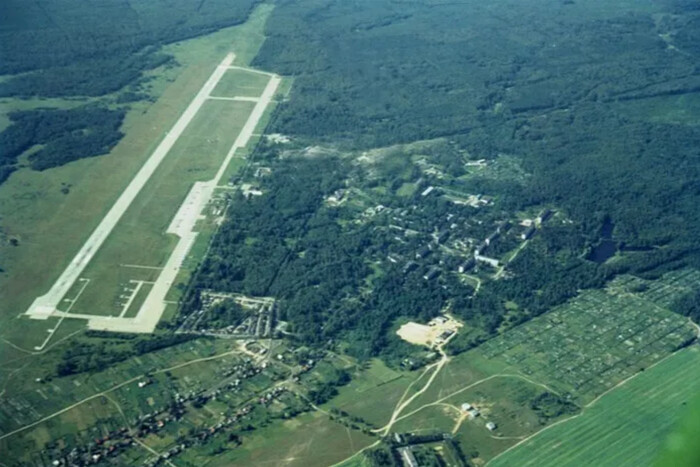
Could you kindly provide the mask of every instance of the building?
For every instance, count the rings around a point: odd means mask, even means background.
[[[538,216],[537,220],[540,224],[547,221],[552,215],[553,211],[549,209],[543,209]]]
[[[488,257],[479,255],[476,255],[475,258],[478,261],[486,263],[494,267],[499,267],[500,263],[498,259]]]
[[[402,270],[403,274],[406,274],[414,270],[418,267],[418,263],[414,261],[408,261],[404,266]]]
[[[423,276],[425,280],[431,280],[439,276],[441,271],[440,270],[440,269],[436,267],[433,267]]]
[[[494,431],[497,427],[497,425],[493,422],[490,422],[486,423],[486,428],[490,431]]]
[[[475,257],[476,258],[484,253],[488,247],[489,246],[485,243],[483,243],[477,247],[474,253]]]
[[[442,231],[443,232],[438,233],[437,238],[436,236],[437,243],[442,243],[447,240],[450,234],[450,232],[446,230]]]
[[[484,243],[488,246],[492,244],[498,239],[499,235],[500,235],[498,231],[497,231],[495,232],[494,232],[490,235],[486,239]]]
[[[535,233],[536,232],[536,228],[534,226],[530,226],[522,232],[521,237],[522,240],[527,240],[531,238]]]
[[[431,254],[432,252],[432,250],[427,246],[423,248],[416,253],[416,258],[419,259],[425,258]]]
[[[499,224],[496,230],[497,233],[504,233],[508,231],[512,225],[510,221],[506,220]]]
[[[470,419],[474,419],[480,415],[480,411],[474,407],[470,408],[472,409],[467,410],[467,412],[469,416]]]
[[[458,271],[461,273],[465,273],[469,271],[474,267],[476,263],[475,259],[472,258],[464,262],[458,267]]]
[[[398,449],[398,451],[401,457],[402,462],[405,467],[420,467],[410,447],[403,447]]]
[[[461,406],[461,410],[465,412],[468,412],[471,408],[472,410],[472,405],[468,403],[463,403]]]
[[[434,318],[433,321],[438,324],[443,324],[447,322],[448,320],[448,318],[444,316],[438,316]]]
[[[434,189],[434,186],[428,186],[420,195],[424,197],[430,194]]]

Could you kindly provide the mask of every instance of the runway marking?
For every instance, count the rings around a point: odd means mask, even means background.
[[[260,99],[259,97],[255,97],[239,96],[233,97],[213,96],[208,96],[207,99],[212,100],[236,101],[243,102],[253,102],[257,103]]]
[[[35,346],[34,349],[38,351],[43,350],[58,329],[62,323],[66,316],[64,314],[59,320],[55,327],[48,330],[49,334],[43,343],[39,346]],[[79,291],[76,295],[71,301],[70,305],[67,309],[65,313],[67,315],[70,311],[82,293],[89,283],[91,279],[80,278],[79,281],[84,281],[83,285]]]
[[[164,268],[162,267],[158,267],[141,265],[127,264],[121,264],[118,266],[122,267],[133,268],[146,269],[161,270]]]

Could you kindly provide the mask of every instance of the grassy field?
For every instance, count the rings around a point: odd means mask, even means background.
[[[207,465],[218,466],[240,465],[253,466],[289,466],[318,467],[332,465],[347,458],[359,450],[376,440],[355,430],[350,430],[339,424],[329,420],[328,415],[317,412],[302,415],[290,420],[276,423],[245,437],[244,442],[239,448],[215,457],[208,456],[197,459],[182,458],[189,461],[208,461]]]
[[[270,77],[263,74],[252,72],[246,70],[232,69],[226,72],[210,95],[217,97],[234,97],[238,96],[247,97],[259,97],[262,93]]]
[[[686,403],[696,397],[700,389],[700,349],[696,346],[681,351],[601,398],[580,416],[546,430],[514,449],[493,460],[488,465],[493,467],[514,465],[544,467],[548,466],[583,465],[612,466],[639,466],[652,465],[665,440],[683,413],[687,410]]]
[[[389,419],[396,404],[412,382],[419,376],[420,372],[400,372],[392,370],[379,360],[374,360],[369,368],[355,378],[346,386],[339,389],[339,395],[332,399],[328,404],[324,405],[325,409],[335,408],[349,412],[352,416],[357,416],[378,427],[384,425]]]
[[[118,315],[124,302],[125,287],[129,287],[128,280],[144,280],[144,274],[152,275],[152,270],[129,266],[163,267],[177,239],[173,236],[164,234],[173,217],[195,181],[205,181],[213,178],[252,110],[254,104],[250,102],[210,101],[205,103],[146,186],[134,201],[82,275],[91,281],[71,311],[75,313]]]
[[[174,55],[180,66],[154,70],[150,73],[149,92],[157,100],[154,104],[146,101],[133,104],[122,128],[126,135],[108,156],[80,160],[61,167],[41,172],[25,169],[15,172],[0,188],[0,201],[3,232],[21,240],[17,248],[5,242],[0,243],[0,255],[5,272],[0,275],[0,336],[28,349],[42,342],[53,323],[17,318],[28,306],[35,297],[45,292],[82,244],[99,221],[178,117],[225,54],[230,51],[236,52],[235,65],[246,65],[253,59],[264,39],[263,28],[272,6],[260,5],[244,25],[223,29],[210,35],[166,46],[164,50]],[[71,186],[68,194],[62,194],[63,183]],[[11,109],[14,103],[3,102],[3,107]],[[23,103],[22,108],[32,108]],[[0,347],[0,355],[6,351]]]

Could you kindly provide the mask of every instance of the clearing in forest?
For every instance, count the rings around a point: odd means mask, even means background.
[[[463,325],[447,315],[438,317],[430,321],[428,325],[413,322],[409,322],[402,325],[397,331],[398,336],[402,339],[410,343],[418,345],[424,345],[430,347],[445,341],[450,336],[454,334]]]

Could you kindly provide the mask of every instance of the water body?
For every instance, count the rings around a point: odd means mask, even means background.
[[[615,254],[618,250],[618,246],[617,242],[613,240],[612,236],[614,229],[614,224],[611,220],[606,218],[606,219],[601,229],[601,238],[599,242],[592,250],[587,259],[595,262],[599,264],[602,264]]]

